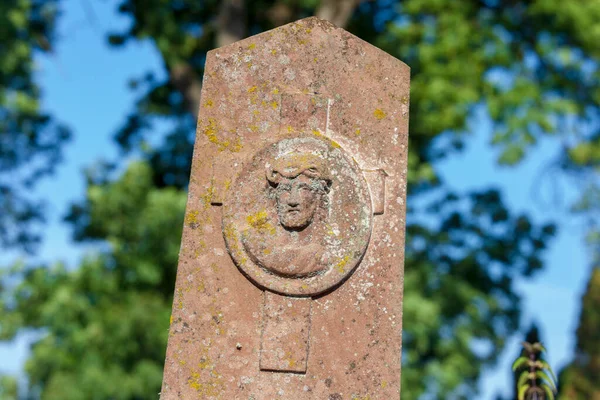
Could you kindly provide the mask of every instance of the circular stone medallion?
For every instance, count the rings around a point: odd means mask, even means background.
[[[370,195],[366,181],[356,162],[345,155],[339,145],[326,138],[312,135],[284,139],[260,150],[243,168],[229,189],[224,208],[222,229],[228,250],[239,269],[258,286],[281,294],[295,296],[313,296],[324,292],[338,285],[354,271],[367,247],[372,229],[372,216]]]

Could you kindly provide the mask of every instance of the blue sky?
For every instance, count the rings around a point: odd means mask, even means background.
[[[53,56],[39,59],[37,76],[44,93],[44,108],[69,125],[74,133],[74,140],[65,147],[65,159],[55,176],[41,183],[35,192],[49,201],[49,222],[42,247],[37,259],[51,262],[62,261],[74,267],[81,256],[94,248],[74,244],[70,239],[70,229],[60,221],[71,202],[83,198],[85,187],[83,169],[102,159],[112,160],[118,157],[118,150],[112,141],[112,135],[124,120],[135,99],[127,87],[127,80],[151,70],[159,76],[163,76],[162,62],[151,43],[133,43],[121,50],[110,49],[106,44],[104,32],[126,26],[127,21],[117,17],[114,11],[114,1],[92,3],[65,1],[65,13],[59,22],[59,40]],[[468,138],[466,151],[437,165],[437,170],[451,186],[460,190],[477,189],[493,186],[500,187],[508,204],[513,210],[526,212],[539,222],[553,219],[559,223],[559,233],[545,254],[546,268],[531,281],[518,283],[518,291],[524,295],[524,321],[526,327],[534,320],[540,324],[550,363],[557,370],[571,358],[580,300],[589,272],[589,261],[582,243],[582,231],[579,223],[566,212],[568,201],[574,194],[574,188],[567,182],[545,174],[544,165],[559,150],[552,141],[542,142],[518,168],[499,168],[496,164],[496,154],[489,146],[489,124],[477,119],[478,133]],[[491,399],[497,391],[510,392],[511,380],[510,365],[519,349],[520,336],[511,340],[497,367],[483,374],[481,399]],[[0,345],[0,372],[18,372],[27,356],[27,344],[32,336],[23,336],[13,342]],[[558,204],[550,200],[554,189],[560,193],[564,201]],[[0,262],[5,263],[15,258],[16,254],[5,254],[0,257]],[[93,13],[88,12],[84,7],[93,7]]]

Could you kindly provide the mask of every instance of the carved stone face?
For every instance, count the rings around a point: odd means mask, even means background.
[[[283,178],[279,183],[276,189],[277,212],[281,225],[288,230],[302,230],[308,226],[313,220],[315,214],[320,204],[322,192],[321,183],[316,179],[309,177],[304,174],[301,174],[293,178]]]
[[[245,162],[229,190],[228,200],[223,204],[223,234],[230,254],[242,272],[259,286],[284,295],[305,296],[321,293],[341,283],[357,266],[368,245],[372,224],[371,200],[366,181],[357,163],[345,154],[341,147],[325,138],[309,134],[280,140],[263,148]]]

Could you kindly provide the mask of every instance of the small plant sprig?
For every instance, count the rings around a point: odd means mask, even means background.
[[[523,346],[525,355],[520,356],[512,365],[513,371],[523,370],[517,381],[518,400],[554,400],[557,391],[556,384],[556,377],[548,363],[541,358],[541,353],[546,351],[541,343],[533,343],[523,342]]]

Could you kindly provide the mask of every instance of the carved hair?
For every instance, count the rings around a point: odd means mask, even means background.
[[[275,159],[273,163],[266,166],[266,178],[272,187],[277,187],[283,178],[293,179],[302,174],[312,179],[321,183],[321,187],[324,192],[328,193],[330,189],[332,181],[325,160],[319,156],[309,153],[291,153],[279,158]]]

